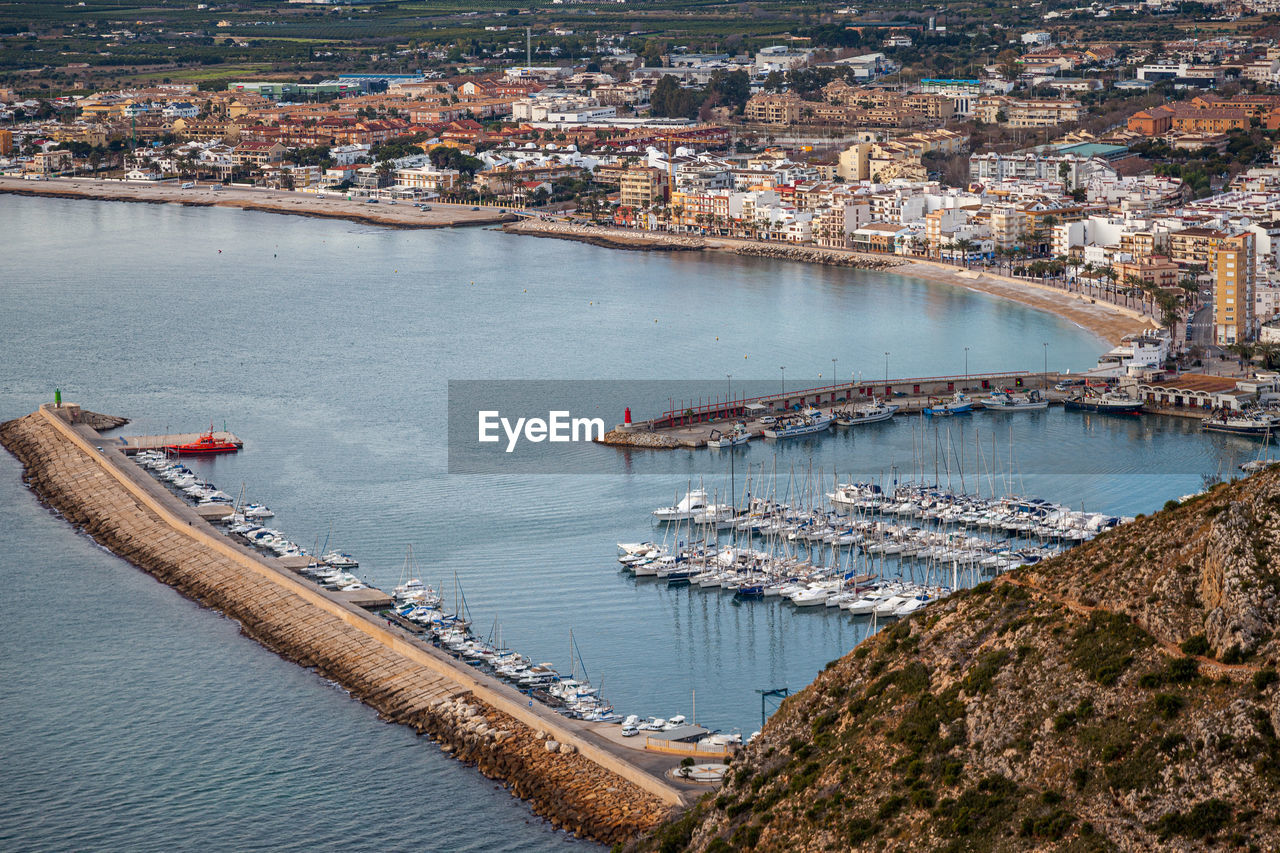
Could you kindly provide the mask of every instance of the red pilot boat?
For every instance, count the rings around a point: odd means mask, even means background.
[[[182,455],[199,455],[214,454],[226,452],[236,452],[239,448],[238,443],[215,438],[211,424],[209,432],[200,436],[195,442],[166,446],[164,450]]]

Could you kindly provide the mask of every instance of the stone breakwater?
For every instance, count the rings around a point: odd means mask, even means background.
[[[151,494],[146,473],[116,466],[105,454],[95,459],[93,447],[55,412],[43,411],[0,425],[0,442],[23,463],[25,481],[40,498],[100,544],[190,597],[238,621],[244,633],[275,652],[338,683],[389,721],[408,725],[440,742],[446,751],[500,781],[553,824],[584,837],[608,843],[624,841],[661,821],[673,804],[614,771],[574,749],[546,749],[546,735],[511,715],[525,713],[513,706],[509,714],[493,706],[505,700],[497,693],[474,687],[493,701],[475,698],[467,673],[452,678],[447,664],[434,664],[427,653],[384,628],[378,618],[326,599],[323,593],[196,525],[204,525],[192,512],[184,524],[178,511]]]
[[[529,236],[565,239],[603,247],[630,250],[667,251],[697,251],[706,248],[705,241],[699,238],[682,235],[651,232],[640,232],[602,227],[575,224],[551,220],[525,219],[504,226],[503,231]]]
[[[475,766],[486,777],[504,782],[513,795],[532,802],[554,804],[545,816],[555,827],[606,843],[626,842],[670,816],[670,809],[651,798],[636,797],[635,787],[583,757],[574,745],[557,741],[545,731],[536,731],[471,697],[434,701],[413,725],[440,743],[442,750],[459,760]]]
[[[651,432],[615,430],[606,433],[597,443],[611,446],[624,447],[633,447],[657,449],[670,449],[682,446],[680,442],[671,436]]]
[[[680,251],[716,250],[746,256],[778,259],[873,270],[883,270],[904,265],[906,260],[870,256],[842,250],[792,244],[631,230],[576,224],[555,220],[527,219],[503,226],[506,232],[532,236],[566,239],[604,247],[629,250]]]
[[[0,193],[36,197],[163,204],[168,203],[200,208],[215,207],[343,220],[379,226],[409,229],[425,229],[472,225],[483,225],[515,221],[515,215],[498,208],[484,207],[473,211],[469,206],[435,202],[428,211],[405,204],[368,205],[360,201],[348,201],[342,193],[321,195],[300,192],[270,191],[231,186],[213,191],[207,185],[186,190],[176,183],[139,183],[89,178],[31,182],[0,176]]]
[[[843,251],[796,245],[771,243],[738,244],[724,245],[725,249],[739,255],[790,260],[811,263],[875,270],[884,270],[904,265],[905,261],[861,255]]]

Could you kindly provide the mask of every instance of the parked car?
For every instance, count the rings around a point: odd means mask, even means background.
[[[631,726],[624,726],[621,730],[621,735],[624,737],[632,737],[638,735],[639,729],[633,725]]]
[[[770,426],[774,425],[778,422],[775,417],[767,415],[759,419],[760,423],[765,426]]]

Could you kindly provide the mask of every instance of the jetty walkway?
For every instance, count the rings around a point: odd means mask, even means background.
[[[1052,388],[1066,375],[1055,372],[1006,371],[1007,372],[842,382],[813,388],[803,388],[761,396],[672,401],[672,406],[651,419],[618,425],[606,435],[603,443],[618,446],[673,448],[678,447],[698,448],[705,446],[711,429],[741,422],[753,437],[761,436],[765,426],[760,417],[779,415],[802,407],[839,408],[885,399],[898,406],[901,415],[915,414],[958,392],[973,395],[975,409],[983,409],[982,396],[1007,387],[1018,393],[1037,389],[1052,403],[1059,403],[1070,395]]]
[[[566,719],[501,682],[465,666],[376,615],[292,573],[285,566],[227,538],[123,454],[113,442],[103,441],[76,404],[45,405],[33,414],[0,425],[0,442],[23,462],[26,481],[42,499],[106,547],[189,596],[239,621],[245,633],[276,652],[337,682],[389,720],[411,726],[441,742],[441,748],[498,780],[558,827],[607,844],[625,841],[663,820],[672,809],[686,804],[693,788],[665,778],[676,759],[621,746],[588,723]]]

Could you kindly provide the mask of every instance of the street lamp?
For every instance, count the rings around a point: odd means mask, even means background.
[[[1042,344],[1044,355],[1044,377],[1043,382],[1047,387],[1047,376],[1048,372],[1047,367],[1047,352],[1048,342],[1042,342]]]
[[[727,397],[730,403],[732,400],[731,387],[732,374],[726,374],[727,378],[727,389],[728,387]]]
[[[970,347],[966,346],[964,347],[965,357],[965,380],[967,384],[969,375],[969,353]]]
[[[889,360],[890,352],[886,351],[884,352],[885,360],[885,380],[886,386],[888,385],[889,375]]]
[[[838,382],[838,375],[836,369],[838,358],[833,357],[831,360],[833,366],[831,374],[832,379],[833,383]]]
[[[785,366],[780,366],[781,376],[781,393],[785,395]]]

